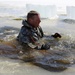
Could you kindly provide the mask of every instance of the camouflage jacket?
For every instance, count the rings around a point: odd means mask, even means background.
[[[25,20],[23,20],[22,24],[24,25],[22,26],[18,36],[17,35],[17,40],[21,43],[27,44],[30,43],[34,43],[34,42],[39,40],[39,39],[43,37],[43,32],[40,26],[36,28],[34,28]]]

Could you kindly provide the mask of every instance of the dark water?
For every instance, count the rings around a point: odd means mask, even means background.
[[[60,39],[45,38],[47,42],[49,42],[51,47],[50,50],[38,50],[30,49],[26,52],[23,53],[23,50],[21,45],[15,40],[17,35],[18,35],[20,29],[12,27],[5,26],[5,27],[0,28],[0,55],[3,56],[14,59],[18,59],[26,62],[31,62],[33,64],[43,68],[50,71],[61,71],[66,69],[70,67],[75,64],[75,40],[71,38],[73,37],[69,35],[62,34],[63,37]],[[49,33],[48,35],[50,35]]]

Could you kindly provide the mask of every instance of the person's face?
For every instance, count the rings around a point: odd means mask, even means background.
[[[37,15],[33,16],[33,18],[31,20],[31,25],[36,28],[39,26],[40,22],[41,22],[40,17],[39,15]]]

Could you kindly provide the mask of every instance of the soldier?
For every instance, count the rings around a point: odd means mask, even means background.
[[[23,20],[23,22],[22,22],[23,26],[22,26],[18,36],[17,36],[17,40],[21,43],[21,45],[23,45],[26,48],[27,47],[38,49],[38,50],[45,49],[48,50],[50,48],[50,45],[47,44],[42,44],[40,45],[40,43],[37,42],[44,36],[42,29],[39,24],[40,24],[41,20],[40,20],[40,16],[38,12],[35,11],[31,11],[27,14],[27,20]],[[39,45],[40,45],[40,46]]]

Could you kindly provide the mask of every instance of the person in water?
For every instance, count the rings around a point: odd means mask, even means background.
[[[41,21],[39,13],[36,11],[29,11],[27,15],[27,20],[23,20],[22,22],[23,26],[22,26],[20,31],[17,37],[17,39],[21,44],[22,45],[25,47],[28,47],[33,48],[39,50],[45,49],[46,50],[50,49],[50,45],[47,43],[43,43],[40,45],[41,42],[38,42],[39,40],[43,38],[44,34],[42,29],[40,25],[39,25]]]

